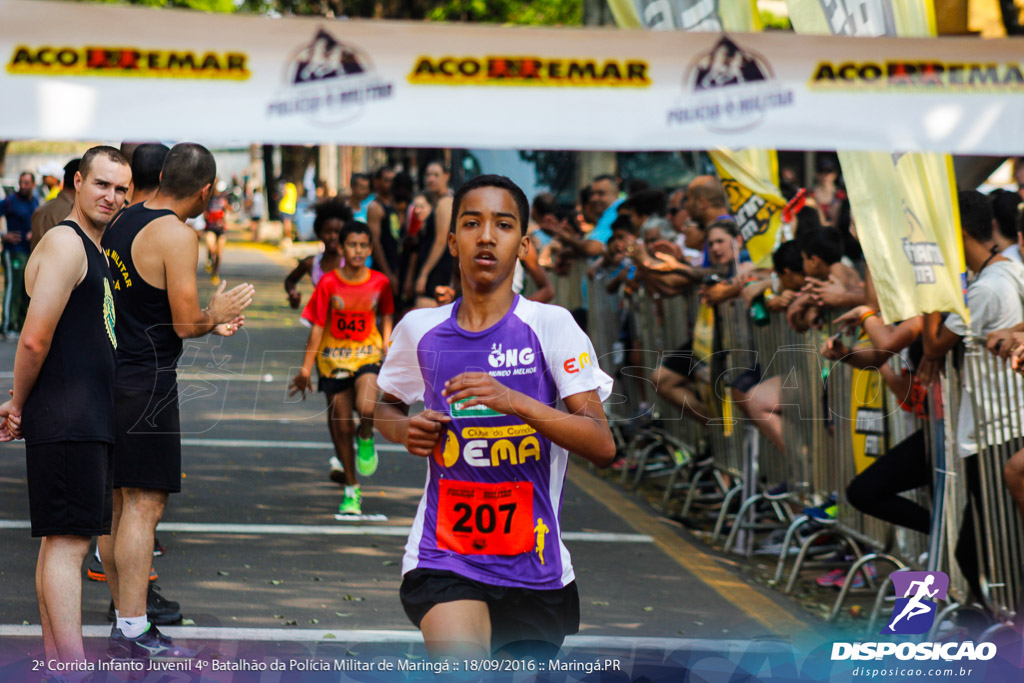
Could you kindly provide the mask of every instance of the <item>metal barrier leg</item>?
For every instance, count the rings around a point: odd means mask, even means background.
[[[800,572],[802,566],[806,559],[810,549],[814,542],[818,539],[824,536],[834,535],[839,535],[834,528],[828,527],[819,530],[813,533],[804,541],[796,558],[795,563],[792,569],[784,591],[787,595],[791,593]],[[862,555],[859,547],[853,539],[842,537],[851,544],[853,550],[858,558]]]
[[[893,585],[891,575],[884,580],[876,594],[876,598],[871,612],[869,616],[866,633],[869,635],[877,633],[877,627],[878,617],[881,612],[882,606],[887,600],[889,587]],[[893,596],[893,601],[895,600],[895,596]]]
[[[891,555],[871,553],[863,556],[854,562],[848,571],[832,609],[827,620],[831,623],[837,618],[848,595],[852,589],[853,579],[856,573],[860,572],[868,589],[873,588],[874,581],[868,571],[862,569],[868,562],[877,561],[884,561],[891,562],[898,570],[905,569],[906,565]]]
[[[712,538],[712,543],[717,542],[719,538],[726,519],[728,516],[728,511],[735,497],[742,492],[742,484],[740,483],[735,485],[727,492],[723,501],[717,517]],[[733,521],[732,531],[736,529],[738,518]]]
[[[794,519],[788,528],[784,538],[773,582],[776,586],[782,579],[782,575],[784,571],[789,549],[793,545],[793,540],[799,527],[811,522],[811,517],[803,515]]]
[[[631,440],[626,450],[626,456],[619,479],[619,484],[626,487],[629,477],[629,472],[631,467],[636,467],[635,462],[638,451],[642,448],[641,444],[651,437],[646,431],[639,431]]]
[[[662,513],[666,515],[670,514],[670,508],[671,502],[675,495],[678,482],[681,477],[683,470],[691,468],[692,461],[677,464],[671,471],[662,500]],[[689,487],[689,483],[680,485],[678,488]],[[691,481],[693,475],[691,472]]]
[[[639,450],[637,455],[635,465],[636,471],[631,484],[628,480],[628,468],[624,469],[623,474],[623,485],[630,489],[636,489],[643,479],[647,465],[650,453],[662,443],[653,435],[648,435],[651,440],[649,444]]]
[[[688,518],[692,505],[695,500],[699,486],[703,480],[705,475],[709,473],[717,474],[717,470],[713,466],[709,465],[698,469],[691,480],[687,494],[681,513],[681,518]]]
[[[745,522],[747,514],[754,508],[759,501],[763,499],[763,494],[756,494],[747,498],[741,506],[737,514],[732,527],[723,547],[723,552],[729,552],[734,542],[740,528]],[[713,542],[718,539],[713,537]]]

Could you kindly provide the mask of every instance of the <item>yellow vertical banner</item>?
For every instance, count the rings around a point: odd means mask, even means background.
[[[878,292],[882,316],[887,322],[910,318],[924,312],[943,311],[955,312],[969,320],[964,297],[965,269],[959,223],[959,213],[951,157],[943,154],[838,151],[856,230]],[[798,32],[871,37],[876,36],[926,37],[935,35],[935,16],[931,0],[881,0],[852,12],[845,3],[814,0],[787,0],[791,21]]]
[[[763,267],[771,267],[771,256],[777,246],[783,210],[787,203],[777,188],[778,179],[777,156],[774,150],[750,149],[735,151],[717,149],[709,153],[726,191],[732,213],[736,219],[744,243],[754,264]]]
[[[885,435],[885,414],[883,402],[884,384],[881,374],[874,370],[864,370],[853,368],[852,373],[851,406],[850,420],[853,426],[851,432],[855,469],[858,474],[862,472],[886,451]]]

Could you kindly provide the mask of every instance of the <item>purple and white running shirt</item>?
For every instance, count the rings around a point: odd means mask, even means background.
[[[528,301],[517,295],[508,313],[491,328],[476,333],[461,329],[455,320],[461,299],[445,307],[412,311],[397,325],[378,382],[380,389],[411,405],[423,399],[426,408],[449,413],[452,417],[428,461],[427,482],[405,550],[403,574],[417,568],[445,569],[487,584],[547,590],[560,588],[575,580],[569,554],[561,540],[559,520],[568,455],[565,449],[556,445],[514,416],[502,415],[483,406],[461,408],[463,401],[449,406],[441,393],[447,380],[467,371],[486,371],[503,384],[553,407],[561,398],[597,389],[602,402],[611,394],[612,379],[598,368],[592,343],[565,308]]]

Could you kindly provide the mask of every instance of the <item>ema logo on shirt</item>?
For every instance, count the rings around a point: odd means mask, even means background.
[[[511,349],[503,350],[502,344],[493,342],[491,351],[488,357],[488,363],[493,368],[511,368],[531,365],[535,359],[535,354],[533,348]]]

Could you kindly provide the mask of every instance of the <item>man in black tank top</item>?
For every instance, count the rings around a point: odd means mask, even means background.
[[[114,605],[116,622],[106,650],[112,659],[146,658],[154,660],[178,660],[195,656],[160,633],[147,617],[146,607],[155,528],[163,513],[169,493],[181,491],[181,452],[176,370],[184,339],[215,333],[230,337],[243,322],[242,313],[252,302],[254,291],[247,283],[226,291],[223,281],[204,310],[199,307],[195,269],[199,250],[193,229],[183,222],[203,212],[214,190],[216,167],[212,154],[202,146],[186,143],[174,146],[167,155],[162,168],[159,187],[153,199],[126,208],[112,224],[103,242],[113,266],[117,312],[118,365],[115,384],[116,426],[114,485],[120,494],[114,501],[115,520],[111,536],[100,539],[100,553]]]
[[[373,268],[381,272],[388,278],[393,292],[400,292],[401,281],[399,270],[399,244],[401,223],[392,203],[391,188],[395,173],[389,167],[381,167],[373,175],[375,197],[367,209],[367,224],[370,228],[373,263]]]
[[[77,196],[70,216],[44,234],[26,267],[26,286],[31,299],[16,355],[13,398],[0,407],[0,440],[25,437],[32,537],[42,537],[36,575],[46,661],[84,661],[81,622],[81,566],[92,537],[110,532],[112,513],[112,451],[114,439],[115,316],[110,269],[100,247],[101,235],[123,202],[132,178],[128,164],[119,151],[111,147],[93,147],[83,157],[74,180]]]

